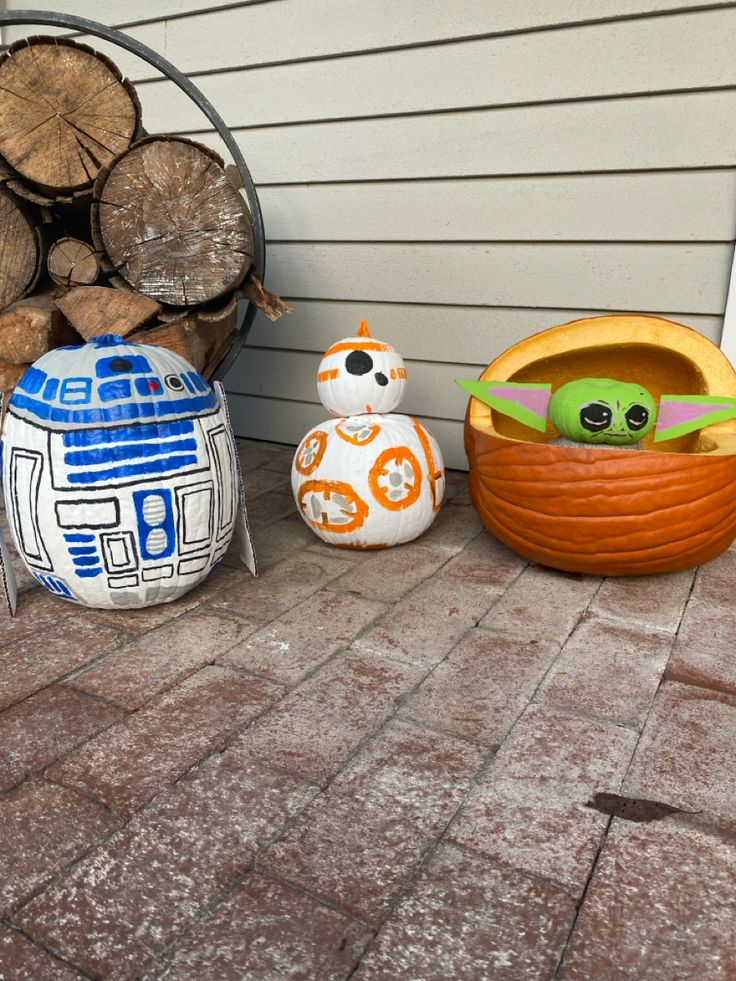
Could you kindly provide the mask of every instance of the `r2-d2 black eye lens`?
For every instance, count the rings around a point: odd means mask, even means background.
[[[132,367],[132,363],[128,359],[121,357],[117,357],[109,360],[109,367],[112,371],[121,373],[130,371]]]
[[[184,389],[184,383],[178,375],[170,374],[165,377],[165,382],[167,387],[175,391],[180,391]]]
[[[371,371],[373,367],[373,361],[370,355],[361,350],[354,350],[348,354],[345,364],[348,373],[355,375],[363,375]]]

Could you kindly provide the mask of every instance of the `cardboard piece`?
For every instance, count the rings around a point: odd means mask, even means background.
[[[17,584],[10,554],[3,535],[2,527],[0,527],[0,597],[4,606],[10,611],[11,618],[15,616],[17,607]],[[7,400],[0,392],[0,439],[1,441],[2,421],[7,404]],[[0,441],[0,460],[2,445]]]
[[[215,381],[214,386],[225,412],[227,423],[233,442],[234,454],[238,483],[238,508],[233,539],[236,545],[240,559],[255,578],[258,574],[257,569],[257,562],[247,514],[244,482],[227,403],[224,387],[221,382]]]

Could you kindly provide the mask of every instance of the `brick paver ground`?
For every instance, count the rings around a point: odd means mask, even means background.
[[[469,502],[464,473],[449,473],[447,500],[432,528],[415,543],[382,552],[349,552],[321,544],[295,512],[288,484],[293,448],[243,441],[240,445],[261,575],[255,580],[231,557],[202,586],[175,603],[136,612],[79,611],[36,587],[24,573],[17,619],[0,618],[0,963],[1,981],[52,981],[72,978],[201,981],[308,979],[410,981],[590,979],[594,981],[736,980],[736,548],[698,571],[627,580],[565,575],[527,563],[484,532]],[[657,821],[637,822],[585,806],[597,792],[652,799],[677,809]]]

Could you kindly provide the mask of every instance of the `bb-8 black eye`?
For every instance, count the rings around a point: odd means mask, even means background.
[[[349,352],[345,364],[347,372],[353,375],[363,375],[371,371],[373,367],[373,361],[370,355],[362,350],[356,350]]]
[[[170,374],[165,377],[165,384],[171,389],[175,391],[180,391],[184,389],[184,384],[182,380],[178,375]]]

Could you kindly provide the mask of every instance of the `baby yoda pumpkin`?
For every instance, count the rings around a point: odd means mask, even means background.
[[[470,466],[469,485],[471,499],[482,521],[495,536],[532,561],[566,571],[618,576],[677,571],[711,560],[726,549],[736,537],[736,372],[716,345],[690,328],[656,317],[615,315],[579,320],[538,333],[514,345],[492,362],[477,381],[460,382],[471,393],[465,423],[465,444]],[[603,391],[613,375],[617,393]],[[642,441],[641,452],[620,452]],[[620,431],[620,443],[609,438]],[[610,405],[612,395],[621,405]]]
[[[556,442],[562,445],[590,444],[640,448],[640,441],[654,426],[656,419],[656,403],[651,393],[642,386],[606,378],[583,378],[568,382],[555,392],[550,401],[549,410],[550,419],[561,435]]]

